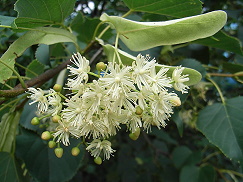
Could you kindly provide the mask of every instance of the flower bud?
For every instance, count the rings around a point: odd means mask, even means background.
[[[56,92],[60,92],[62,90],[62,86],[58,84],[55,84],[53,87],[53,88]]]
[[[55,151],[55,155],[59,158],[61,158],[63,154],[63,149],[59,147],[57,148],[55,148],[54,153]]]
[[[62,118],[58,115],[56,115],[52,117],[52,121],[55,123],[59,123],[57,122]]]
[[[51,133],[48,131],[46,131],[42,133],[41,138],[44,140],[49,140],[51,137]]]
[[[97,165],[101,165],[102,164],[102,160],[101,157],[96,157],[95,159],[94,157],[94,161]]]
[[[132,140],[137,140],[139,138],[140,134],[140,128],[139,127],[137,128],[136,129],[134,133],[130,133],[129,136]]]
[[[80,152],[80,149],[78,147],[74,147],[73,149],[72,147],[71,153],[73,156],[77,156]]]
[[[48,144],[49,148],[54,148],[56,146],[56,142],[53,141],[49,141]]]
[[[31,124],[34,125],[38,125],[40,122],[38,117],[34,117],[31,121]]]
[[[106,64],[104,62],[100,62],[96,64],[96,69],[99,71],[104,71],[106,68]]]
[[[138,107],[137,105],[135,114],[137,115],[141,115],[143,112],[143,111],[139,105]]]
[[[173,105],[174,106],[180,106],[181,105],[181,101],[179,97],[175,96],[172,96],[170,100],[170,101]]]

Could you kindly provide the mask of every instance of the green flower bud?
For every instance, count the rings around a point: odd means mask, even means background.
[[[77,156],[80,152],[80,149],[78,147],[74,147],[73,149],[72,147],[71,153],[73,156]]]
[[[132,140],[137,140],[139,138],[140,134],[140,128],[136,128],[136,131],[134,133],[130,133],[129,136]]]
[[[58,115],[56,115],[52,117],[52,121],[55,123],[59,123],[57,122],[62,118]]]
[[[48,140],[52,137],[50,132],[48,131],[46,131],[42,133],[41,138],[44,140]]]
[[[96,157],[95,159],[94,157],[94,161],[97,165],[101,165],[102,164],[102,160],[101,157]]]
[[[137,115],[141,115],[143,112],[143,111],[139,105],[138,107],[137,105],[135,114]]]
[[[56,146],[56,142],[53,141],[49,141],[48,144],[49,148],[54,148]]]
[[[53,88],[56,92],[60,92],[62,90],[62,86],[58,84],[55,84],[53,87]]]
[[[59,158],[61,158],[63,154],[63,149],[59,147],[57,148],[55,148],[54,153],[55,151],[55,155]]]
[[[104,62],[100,62],[96,64],[96,69],[99,71],[104,71],[106,68],[106,64]]]
[[[34,117],[31,121],[31,124],[33,125],[37,125],[41,122],[40,121],[38,117]]]

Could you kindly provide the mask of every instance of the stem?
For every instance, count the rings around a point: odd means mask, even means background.
[[[123,18],[129,15],[134,11],[132,10],[130,10],[122,16]]]
[[[25,84],[29,87],[35,86],[35,85],[39,84],[41,85],[52,78],[53,77],[66,67],[67,65],[71,63],[69,58],[68,60],[64,62],[55,68],[48,70],[37,77],[34,78],[25,82]],[[0,90],[0,97],[14,97],[23,93],[28,89],[24,88],[19,84],[16,86],[15,86],[13,90]]]
[[[20,82],[22,86],[22,87],[26,89],[27,87],[25,83],[19,74],[15,69],[11,67],[7,64],[1,60],[0,59],[0,63],[1,63],[7,67],[11,70],[12,70],[15,75],[16,75]]]
[[[207,79],[214,85],[218,92],[220,96],[222,102],[225,106],[225,100],[221,91],[219,87],[216,82],[215,82],[211,79],[209,75],[206,75],[206,79]]]
[[[101,77],[99,75],[92,72],[88,72],[88,74],[94,76],[98,78]]]
[[[235,171],[224,169],[219,169],[217,170],[223,173],[231,173],[240,177],[243,178],[243,174],[240,173]]]
[[[98,30],[100,27],[104,22],[100,22],[96,27],[96,28],[93,35],[92,40],[95,40],[95,38],[97,34]]]
[[[59,92],[57,92],[60,97],[61,97],[65,100],[67,100],[67,97],[66,97],[62,94]]]
[[[243,76],[243,72],[242,74],[239,74],[235,75],[237,74],[233,74],[219,73],[207,73],[211,76],[215,76],[224,77],[232,77],[239,76]]]
[[[100,34],[99,34],[97,38],[101,38],[106,31],[110,28],[110,25],[108,25],[105,29],[104,28]]]
[[[36,76],[38,76],[38,74],[37,74],[31,70],[26,67],[25,67],[20,64],[16,62],[15,65],[16,65],[22,68]]]

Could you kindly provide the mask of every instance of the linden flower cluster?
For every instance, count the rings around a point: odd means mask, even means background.
[[[166,121],[173,115],[173,106],[180,106],[181,102],[176,93],[168,91],[168,88],[173,88],[183,93],[187,93],[188,86],[183,83],[189,81],[188,75],[182,75],[184,68],[180,67],[175,68],[170,78],[167,75],[168,68],[158,65],[154,59],[150,60],[149,56],[143,56],[139,54],[131,66],[128,66],[114,62],[110,62],[103,70],[102,74],[97,75],[94,73],[90,73],[89,61],[78,53],[73,55],[71,60],[74,65],[66,67],[70,73],[67,83],[67,89],[71,90],[73,94],[62,102],[60,94],[52,89],[45,95],[41,89],[29,88],[30,98],[34,101],[30,104],[37,102],[38,113],[47,114],[54,116],[58,115],[58,125],[52,134],[55,142],[60,142],[67,146],[70,144],[69,138],[72,137],[78,138],[83,137],[91,141],[90,143],[86,143],[86,149],[90,154],[96,158],[103,154],[103,159],[109,159],[111,155],[116,151],[111,148],[111,142],[107,140],[110,136],[115,136],[122,125],[126,125],[127,129],[131,133],[136,133],[142,128],[148,132],[151,130],[151,126],[156,126],[159,128],[166,126]],[[98,79],[88,84],[89,74],[96,75]],[[159,67],[159,70],[155,70]]]

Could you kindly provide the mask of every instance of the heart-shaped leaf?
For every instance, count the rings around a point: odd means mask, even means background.
[[[15,23],[17,27],[23,27],[27,28],[39,27],[48,25],[59,24],[63,23],[66,17],[70,15],[73,11],[73,10],[76,0],[67,0],[69,1],[63,0],[33,0],[29,1],[23,0],[18,0],[15,5],[15,9],[18,13],[18,17],[15,19]]]
[[[64,153],[62,158],[57,158],[54,153],[54,149],[50,149],[45,141],[42,140],[39,135],[27,130],[23,129],[21,135],[17,137],[17,148],[16,155],[25,161],[26,167],[31,175],[32,176],[40,181],[51,182],[64,182],[70,180],[76,173],[79,168],[82,164],[82,161],[84,157],[85,152],[84,147],[80,147],[81,153],[75,157],[71,155],[71,148],[76,146],[79,140],[72,140],[70,147],[64,147]]]
[[[0,176],[1,182],[23,182],[27,181],[26,177],[23,176],[23,171],[21,171],[20,167],[17,163],[12,154],[5,152],[0,152]]]
[[[225,104],[218,103],[208,106],[199,113],[197,124],[197,128],[206,136],[208,140],[219,148],[224,154],[230,158],[238,161],[243,160],[243,139],[242,124],[243,118],[242,114],[243,110],[243,97],[235,97],[237,98],[228,99]]]
[[[121,17],[113,16],[108,16],[107,14],[103,14],[100,18],[101,20],[110,24],[112,28],[115,28],[121,39],[126,45],[130,49],[134,51],[140,51],[162,45],[170,45],[182,43],[204,38],[211,36],[220,30],[224,25],[226,23],[227,17],[226,13],[223,11],[215,11],[208,13],[204,14],[185,18],[178,19],[162,22],[138,22],[129,20]]]

